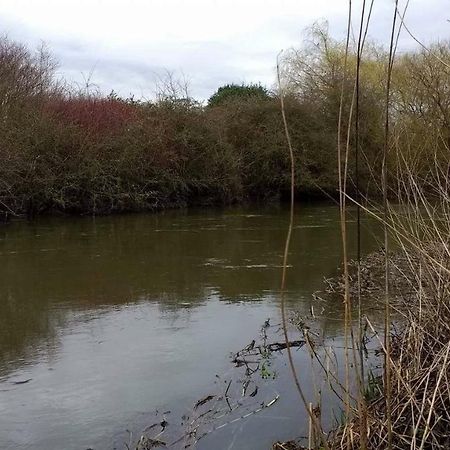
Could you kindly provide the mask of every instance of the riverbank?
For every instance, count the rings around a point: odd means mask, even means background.
[[[235,101],[219,107],[204,107],[192,101],[187,104],[164,102],[156,103],[134,103],[114,98],[102,99],[83,96],[61,100],[55,112],[52,98],[43,99],[30,114],[24,114],[19,106],[7,116],[10,121],[0,133],[4,145],[0,151],[2,166],[0,170],[0,213],[3,217],[14,216],[34,217],[45,214],[100,215],[125,212],[150,211],[199,205],[217,206],[284,198],[289,191],[288,161],[277,97]],[[326,163],[315,160],[330,152],[335,132],[324,130],[321,150],[303,155],[298,154],[298,169],[303,171],[295,190],[303,197],[336,196],[335,158],[328,155]],[[315,119],[307,116],[302,106],[291,100],[287,107],[294,124],[302,124],[297,131],[299,148],[314,137],[303,125]],[[118,114],[116,110],[128,112],[112,128],[109,122]]]
[[[367,378],[364,382],[363,397],[358,399],[357,391],[351,393],[350,419],[326,434],[325,445],[332,450],[382,449],[387,448],[399,449],[410,448],[443,449],[450,448],[450,417],[448,413],[450,406],[449,388],[450,384],[450,310],[448,301],[450,281],[450,256],[443,242],[426,240],[423,244],[398,249],[389,257],[390,297],[390,319],[392,326],[389,332],[388,345],[369,315],[362,317],[364,332],[362,345],[365,353],[369,334],[378,346],[378,354],[388,355],[388,365],[378,372],[368,364],[366,368]],[[363,258],[360,265],[361,283],[360,293],[364,303],[369,300],[380,308],[385,308],[385,294],[384,271],[385,253],[381,250]],[[307,446],[301,441],[276,442],[272,450],[304,450],[308,448],[325,448],[318,437],[318,431],[313,431],[313,446]],[[325,295],[342,296],[344,292],[344,276],[326,279]],[[355,299],[358,291],[356,263],[352,261],[350,275],[350,293]],[[347,392],[343,388],[341,394],[344,399]],[[389,380],[386,374],[389,369]]]
[[[114,92],[106,96],[96,92],[78,90],[56,80],[52,55],[42,50],[36,54],[21,44],[2,37],[0,41],[0,111],[2,118],[0,129],[0,160],[0,217],[19,216],[33,217],[44,214],[101,215],[124,212],[149,211],[197,205],[228,205],[250,201],[282,198],[289,190],[289,157],[287,153],[279,97],[261,86],[227,86],[233,95],[217,96],[207,104],[196,100],[178,90],[161,92],[152,100],[119,97]],[[335,195],[337,183],[335,155],[330,150],[335,144],[335,124],[300,98],[286,98],[286,109],[290,118],[298,169],[303,173],[296,185],[297,193],[306,196]]]
[[[113,90],[108,96],[94,90],[79,88],[57,79],[54,56],[43,48],[36,52],[17,42],[1,36],[0,41],[0,161],[0,217],[21,216],[33,217],[51,213],[83,215],[100,215],[133,211],[152,211],[180,206],[205,205],[224,205],[283,197],[290,192],[290,166],[278,89],[271,91],[259,85],[227,85],[218,88],[208,101],[199,101],[190,96],[185,86],[171,76],[162,82],[154,99],[121,98]],[[344,43],[332,38],[325,27],[313,26],[300,54],[292,48],[280,62],[282,84],[285,88],[284,105],[294,158],[296,195],[303,198],[337,196],[339,181],[336,147],[338,117],[342,118],[341,129],[352,129],[347,123],[353,89],[353,68],[347,67],[347,53]],[[392,86],[397,114],[391,124],[399,153],[417,155],[416,173],[424,178],[436,159],[447,164],[448,110],[442,111],[435,99],[444,98],[447,75],[428,54],[418,50],[402,55],[393,74]],[[381,89],[388,54],[380,47],[371,45],[366,48],[366,62],[360,74],[367,94],[359,99],[359,139],[364,148],[364,158],[359,159],[357,172],[355,151],[348,152],[346,193],[355,194],[357,185],[370,198],[380,198],[380,150],[384,144],[383,136],[385,96]],[[401,165],[392,154],[389,158],[391,182],[396,183],[395,173]],[[443,60],[449,60],[449,45],[444,43],[433,47]],[[405,82],[406,77],[426,73],[434,74],[439,82],[419,77],[413,82]],[[416,99],[416,86],[422,86],[424,98]],[[432,181],[427,187],[429,193],[435,193]],[[348,76],[348,85],[337,74]]]
[[[448,394],[450,385],[450,363],[449,359],[450,341],[450,325],[449,290],[450,272],[448,248],[441,240],[431,241],[426,240],[416,247],[403,248],[399,258],[393,258],[389,265],[400,275],[399,280],[403,288],[394,293],[395,297],[391,305],[393,312],[398,318],[389,333],[389,349],[385,347],[385,342],[380,341],[381,350],[389,355],[388,365],[389,379],[384,376],[375,392],[379,393],[368,401],[362,417],[361,412],[357,412],[353,421],[337,434],[340,448],[360,449],[364,444],[368,449],[395,448],[411,448],[444,449],[449,448],[450,417],[448,413],[450,406],[450,398]],[[365,422],[364,431],[366,435],[361,437],[361,421]],[[342,436],[347,444],[342,447]]]

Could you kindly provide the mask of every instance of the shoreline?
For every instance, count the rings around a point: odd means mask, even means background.
[[[450,367],[449,360],[450,338],[450,327],[446,325],[450,316],[450,309],[443,305],[433,282],[442,280],[442,272],[446,272],[444,265],[439,272],[433,265],[445,251],[434,243],[427,243],[428,254],[418,254],[413,250],[401,249],[390,257],[390,274],[392,278],[390,307],[393,315],[389,339],[390,371],[391,383],[387,386],[384,372],[374,375],[369,364],[366,368],[369,377],[364,382],[364,398],[362,404],[354,403],[350,408],[352,417],[328,432],[322,431],[326,444],[330,450],[386,449],[389,431],[387,417],[390,411],[392,423],[391,430],[394,448],[409,448],[410,442],[422,443],[426,449],[447,449],[450,444],[448,435],[449,423],[444,417],[450,402],[448,394]],[[361,270],[369,281],[361,290],[362,296],[370,299],[380,307],[384,307],[384,285],[382,264],[385,252],[381,250],[361,258]],[[304,441],[294,440],[274,443],[272,450],[306,450],[314,448],[324,448],[319,445],[320,439],[315,435],[316,445],[304,447]],[[329,295],[343,296],[343,276],[326,280],[328,286],[325,292]],[[382,335],[377,334],[369,319],[365,319],[366,327],[380,343],[378,353],[382,356],[386,354]],[[356,295],[356,279],[351,277],[350,293]],[[426,424],[421,434],[419,425],[421,420]],[[421,267],[427,274],[422,273],[418,276],[417,267]],[[356,265],[352,262],[353,275],[356,275]],[[366,436],[361,436],[362,425]]]
[[[71,212],[55,210],[35,215],[31,217],[24,213],[19,215],[7,214],[3,211],[0,211],[0,226],[23,221],[32,222],[44,218],[55,218],[72,219],[91,217],[97,218],[102,217],[117,217],[130,215],[149,214],[157,214],[166,212],[200,210],[204,211],[215,210],[219,210],[231,208],[258,208],[262,210],[273,207],[280,208],[290,207],[288,199],[277,197],[263,199],[251,199],[229,203],[208,203],[196,202],[192,203],[186,202],[175,203],[153,208],[131,209],[127,209],[94,214],[90,212]],[[317,196],[303,197],[295,205],[330,205],[334,204],[335,200],[329,197],[316,195]]]

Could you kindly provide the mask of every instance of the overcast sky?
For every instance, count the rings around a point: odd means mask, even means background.
[[[0,0],[0,33],[33,47],[45,40],[59,63],[59,74],[69,81],[81,83],[92,72],[92,80],[104,93],[113,89],[122,96],[151,97],[154,91],[155,78],[166,70],[183,73],[190,83],[191,95],[204,100],[221,85],[231,82],[260,82],[269,87],[273,86],[276,56],[281,49],[301,46],[303,30],[317,20],[328,20],[331,34],[341,39],[345,32],[348,0],[100,0]],[[411,0],[405,21],[408,27],[424,42],[450,38],[450,0]],[[394,0],[376,0],[370,34],[377,40],[387,41]],[[414,44],[405,32],[401,41],[401,49],[409,48]],[[353,0],[355,11],[363,0]]]

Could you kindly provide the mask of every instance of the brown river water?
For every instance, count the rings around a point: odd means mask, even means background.
[[[308,420],[294,388],[283,351],[274,355],[264,376],[255,373],[249,392],[259,387],[254,396],[242,395],[243,370],[234,366],[231,355],[259,337],[262,324],[270,318],[269,339],[283,341],[279,330],[281,262],[290,212],[281,207],[169,211],[160,213],[90,218],[46,218],[31,222],[16,222],[0,227],[0,449],[67,450],[125,449],[138,440],[143,431],[167,443],[182,439],[171,447],[184,448],[186,428],[199,424],[196,442],[190,442],[193,448],[269,450],[273,441],[307,435]],[[342,356],[342,303],[334,299],[318,306],[311,293],[323,289],[323,278],[334,276],[342,258],[337,207],[328,205],[297,206],[289,262],[286,299],[288,310],[307,316],[313,306],[320,315],[313,324],[325,344],[336,347],[337,360]],[[307,396],[312,396],[319,382],[306,348],[295,349],[295,359]],[[366,251],[377,247],[373,223],[363,220],[363,246]],[[233,403],[229,411],[219,401],[227,387]],[[324,403],[337,406],[332,415],[340,417],[336,400],[325,395]],[[216,399],[194,409],[194,404],[212,394]],[[354,220],[349,220],[349,232],[356,230]],[[257,412],[260,406],[269,404],[275,397],[277,401]],[[350,251],[354,255],[355,242],[350,242]]]

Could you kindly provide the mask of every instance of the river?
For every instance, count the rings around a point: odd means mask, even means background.
[[[225,391],[229,383],[236,398],[242,387],[242,371],[232,363],[230,353],[243,348],[259,335],[263,323],[270,318],[270,338],[282,340],[280,333],[279,293],[282,257],[289,217],[286,208],[272,206],[264,208],[197,209],[156,213],[90,218],[44,218],[31,222],[19,221],[0,227],[0,449],[45,450],[126,449],[125,443],[135,442],[146,427],[163,441],[168,434],[173,441],[199,413],[192,407],[207,395]],[[268,450],[275,440],[293,438],[307,433],[308,422],[293,385],[284,354],[276,354],[264,379],[255,379],[260,391],[254,397],[242,396],[239,412],[205,417],[201,427],[204,436],[194,445],[200,449]],[[286,301],[289,310],[306,316],[316,309],[318,317],[314,325],[324,341],[337,347],[342,340],[342,303],[336,300],[318,306],[311,293],[323,289],[323,278],[335,275],[342,258],[337,207],[319,204],[297,206],[289,261]],[[307,394],[312,394],[314,383],[308,351],[302,348],[294,352]],[[377,246],[370,224],[363,220],[363,246],[367,251]],[[276,398],[276,402],[254,414],[261,403],[266,405]],[[355,229],[354,219],[348,223],[350,235]],[[248,417],[228,423],[248,411]],[[350,252],[354,254],[355,242],[350,242]],[[216,401],[216,413],[223,407]]]

